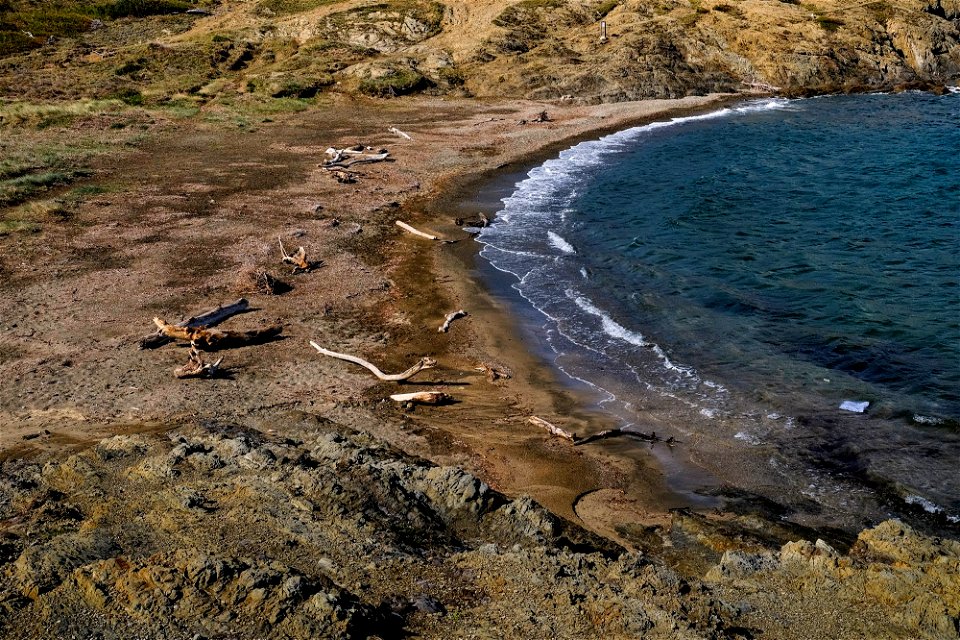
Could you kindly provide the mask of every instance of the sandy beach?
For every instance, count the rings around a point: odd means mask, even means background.
[[[523,345],[510,319],[469,276],[477,246],[454,220],[464,194],[497,175],[528,165],[584,137],[692,110],[713,108],[732,97],[710,97],[573,107],[523,102],[489,103],[419,99],[402,102],[336,103],[241,134],[166,130],[143,150],[104,159],[93,182],[107,181],[115,187],[82,206],[74,224],[51,227],[44,235],[6,237],[4,271],[11,293],[4,303],[3,418],[2,448],[6,456],[58,456],[114,434],[167,430],[186,421],[232,421],[284,431],[283,411],[333,412],[358,428],[369,429],[411,452],[473,470],[508,495],[529,494],[557,513],[609,535],[605,515],[572,512],[578,494],[603,489],[609,501],[645,517],[660,517],[669,501],[647,456],[615,462],[606,454],[576,450],[526,422],[534,414],[583,434],[603,428]],[[153,315],[174,321],[244,295],[256,310],[224,325],[243,328],[274,321],[284,325],[283,340],[221,353],[229,378],[206,381],[174,380],[171,369],[187,360],[184,349],[171,345],[155,350],[137,350],[137,339],[150,332]],[[334,350],[363,355],[386,369],[403,369],[424,354],[437,358],[441,365],[403,385],[380,383],[357,366],[320,357],[307,345],[311,338]],[[392,161],[360,167],[355,184],[339,184],[320,166],[325,149],[357,143],[390,150]],[[456,399],[455,404],[406,412],[383,400],[390,392],[442,388]],[[288,247],[304,246],[309,259],[323,261],[313,272],[291,276],[279,262],[278,235]],[[257,269],[265,269],[292,287],[288,294],[259,295],[244,278]],[[458,243],[434,243],[403,233],[393,222],[401,219]],[[491,383],[475,368],[483,362],[509,368],[512,378]],[[446,313],[463,307],[470,314],[444,335],[436,331]],[[409,134],[411,141],[388,132],[391,125]],[[529,122],[545,109],[550,122]]]

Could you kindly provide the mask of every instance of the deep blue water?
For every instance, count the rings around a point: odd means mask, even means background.
[[[504,201],[496,223],[481,234],[482,254],[499,271],[513,274],[512,287],[537,311],[544,344],[562,370],[597,389],[605,407],[627,422],[664,425],[696,445],[693,454],[722,483],[731,482],[792,505],[801,516],[829,522],[857,513],[866,518],[917,511],[960,522],[960,123],[960,94],[907,93],[795,100],[764,100],[701,116],[648,125],[575,146],[531,172]],[[839,408],[843,401],[870,402],[863,415]]]

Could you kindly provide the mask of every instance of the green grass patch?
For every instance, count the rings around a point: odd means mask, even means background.
[[[846,23],[841,20],[825,16],[817,16],[815,20],[820,27],[826,31],[831,32],[835,32]]]
[[[141,106],[145,103],[145,98],[139,90],[130,87],[126,88],[123,88],[109,96],[109,99],[113,99],[118,100],[127,105],[134,106]]]
[[[143,17],[183,12],[194,7],[194,3],[177,0],[117,0],[113,2],[100,5],[94,11],[108,18],[115,19],[125,17]]]
[[[359,86],[359,91],[367,95],[378,97],[393,97],[413,93],[427,88],[430,84],[429,80],[415,70],[407,68],[392,68],[387,73],[362,80]]]
[[[308,11],[319,7],[338,3],[343,0],[261,0],[258,5],[258,9],[262,10],[266,10],[276,15],[286,15]]]
[[[604,0],[594,7],[594,12],[597,19],[602,19],[619,5],[621,0]]]
[[[94,19],[110,20],[128,17],[144,18],[148,16],[181,13],[198,5],[196,1],[180,0],[68,0],[61,2],[26,0],[11,0],[0,4],[0,56],[8,56],[42,46],[50,36],[57,38],[74,37],[88,31]]]
[[[4,236],[15,233],[34,233],[38,232],[42,229],[39,224],[33,222],[18,220],[0,220],[0,236]]]
[[[88,174],[81,170],[50,170],[34,173],[30,173],[6,180],[0,181],[0,206],[13,206],[24,202],[45,192],[51,188],[68,184],[76,178]]]

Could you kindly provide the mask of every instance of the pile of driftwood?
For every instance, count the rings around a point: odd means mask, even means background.
[[[276,324],[243,331],[218,329],[217,325],[232,317],[252,310],[245,297],[173,324],[159,317],[152,318],[157,330],[138,342],[139,349],[154,349],[176,341],[189,342],[190,348],[187,363],[175,369],[173,374],[178,378],[213,378],[223,374],[222,358],[208,363],[201,353],[205,351],[214,351],[264,343],[277,338],[282,332],[282,325]],[[279,235],[280,263],[292,266],[292,274],[306,273],[322,265],[322,261],[309,261],[306,256],[306,249],[301,245],[292,254],[287,252]],[[265,270],[253,270],[246,284],[263,293],[275,294],[291,288]]]
[[[325,153],[325,160],[319,165],[339,182],[343,184],[354,184],[362,174],[350,168],[358,165],[388,161],[392,160],[387,149],[377,149],[359,144],[353,146],[340,149],[333,147],[328,148]]]
[[[251,311],[248,300],[243,297],[231,303],[220,306],[172,325],[159,317],[152,319],[157,331],[139,340],[139,349],[155,349],[175,341],[184,341],[191,344],[187,363],[175,369],[173,374],[178,378],[215,377],[222,373],[222,358],[212,362],[205,362],[201,351],[214,351],[267,342],[279,336],[282,331],[282,325],[276,324],[244,331],[230,330],[222,330],[215,327],[233,316]]]

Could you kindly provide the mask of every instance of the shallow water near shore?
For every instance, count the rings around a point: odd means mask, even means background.
[[[622,423],[682,440],[681,446],[653,448],[671,484],[695,506],[709,504],[718,496],[777,505],[781,517],[816,526],[855,529],[893,515],[937,529],[954,530],[960,522],[960,262],[960,95],[905,94],[760,101],[636,128],[577,145],[513,181],[508,194],[493,188],[481,200],[502,199],[495,224],[483,231],[481,277],[511,301],[531,344]],[[869,402],[863,414],[840,409],[844,401]]]

